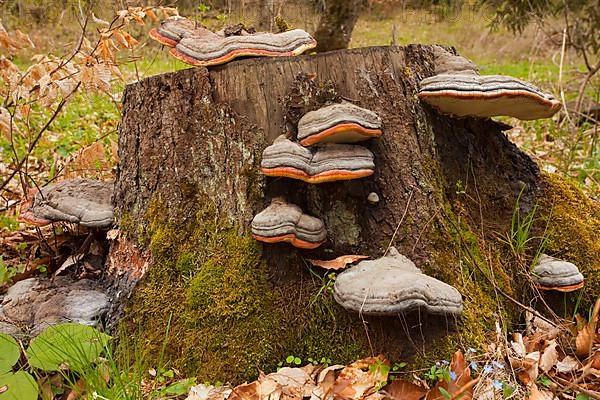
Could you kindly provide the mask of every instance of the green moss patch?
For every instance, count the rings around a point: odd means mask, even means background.
[[[238,383],[255,378],[260,370],[272,370],[288,355],[293,354],[303,359],[329,357],[335,362],[349,362],[366,355],[367,345],[358,328],[357,321],[338,307],[328,290],[319,290],[327,282],[314,278],[301,283],[291,282],[278,286],[276,291],[269,281],[269,271],[261,257],[260,245],[248,234],[219,214],[214,204],[197,199],[195,204],[204,204],[196,211],[185,210],[186,219],[175,221],[168,220],[159,199],[154,199],[143,223],[153,260],[152,267],[136,291],[127,311],[129,318],[122,324],[125,334],[134,335],[136,343],[141,343],[141,358],[150,365],[174,367],[189,376],[196,376],[202,381],[227,381]]]
[[[583,294],[581,306],[585,309],[591,307],[600,294],[600,204],[591,200],[573,183],[564,178],[554,174],[543,174],[543,181],[545,186],[543,194],[538,200],[540,207],[540,217],[547,228],[545,234],[548,238],[546,253],[574,263],[578,266],[585,278],[585,286],[582,290]],[[575,301],[576,296],[570,295],[570,300]]]

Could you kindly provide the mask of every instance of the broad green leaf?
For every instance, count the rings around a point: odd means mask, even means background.
[[[37,400],[38,396],[38,386],[33,377],[25,371],[19,371],[15,373],[7,373],[0,375],[0,400]]]
[[[20,356],[20,348],[17,342],[11,336],[4,333],[0,333],[0,375],[11,370],[18,360]]]
[[[29,364],[34,367],[47,371],[55,371],[66,368],[76,371],[81,371],[88,367],[103,351],[111,337],[89,326],[73,323],[67,323],[49,327],[34,339],[26,352]]]
[[[182,395],[187,393],[191,387],[195,385],[195,378],[185,379],[175,382],[170,385],[165,389],[165,393],[173,395]]]

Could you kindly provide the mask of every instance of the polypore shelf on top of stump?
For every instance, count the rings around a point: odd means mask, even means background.
[[[183,37],[169,53],[175,57],[189,64],[197,66],[209,66],[223,64],[238,57],[249,56],[296,56],[316,46],[316,41],[306,32],[300,29],[295,29],[280,33],[257,33],[228,36],[222,36],[207,30],[196,30],[193,35]]]
[[[336,279],[334,287],[334,298],[345,309],[357,312],[366,315],[394,315],[422,308],[432,314],[451,315],[457,315],[461,313],[463,308],[462,296],[454,287],[422,273],[411,260],[399,253],[395,248],[391,247],[386,255],[376,260],[362,261],[357,265],[339,274]]]
[[[544,254],[542,254],[533,269],[533,277],[536,287],[542,290],[553,290],[567,292],[574,291],[584,286],[584,278],[577,267],[572,263]]]
[[[180,40],[184,37],[193,35],[195,32],[200,33],[207,30],[198,23],[197,22],[181,16],[171,16],[161,23],[159,27],[151,29],[149,32],[149,36],[153,39],[164,45],[171,47],[175,47]]]
[[[269,243],[282,242],[288,242],[296,247],[308,249],[313,249],[319,247],[325,240],[327,234],[323,223],[320,219],[304,214],[298,206],[286,202],[281,198],[275,198],[268,207],[254,217],[251,224],[252,235],[257,240]]]
[[[381,127],[382,123],[378,115],[371,111],[357,106],[350,103],[343,103],[339,104],[333,104],[305,114],[299,121],[298,126],[298,139],[303,146],[308,146],[319,143],[352,143],[367,140],[373,137],[379,137],[382,133]]]
[[[471,62],[463,57],[453,55],[437,46],[434,51],[436,63],[436,75],[422,80],[418,97],[444,114],[451,114],[459,117],[472,116],[485,118],[502,115],[515,117],[522,120],[529,120],[552,117],[561,107],[561,103],[551,95],[542,92],[534,86],[513,77],[498,75],[480,76]]]
[[[21,207],[20,219],[28,223],[40,226],[48,225],[53,222],[65,222],[76,223],[88,228],[109,228],[113,223],[113,207],[111,201],[113,190],[113,182],[103,182],[85,179],[74,179],[61,181],[42,188],[34,194],[32,198],[23,203]]]
[[[328,144],[310,149],[304,147],[297,143],[291,141],[281,134],[273,143],[264,150],[261,162],[261,172],[268,176],[285,177],[302,180],[309,183],[319,183],[362,178],[374,174],[374,154],[365,147],[346,144]]]

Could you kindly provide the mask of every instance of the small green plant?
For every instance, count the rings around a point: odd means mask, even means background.
[[[532,229],[537,208],[537,203],[527,215],[522,216],[520,209],[520,203],[521,197],[526,186],[524,186],[517,197],[513,211],[510,230],[504,238],[500,238],[501,242],[509,246],[511,252],[517,259],[522,260],[525,255],[531,241],[540,239],[540,243],[536,251],[531,266],[535,265],[538,259],[546,246],[547,240],[547,236],[532,236]]]
[[[284,361],[280,361],[278,364],[278,369],[279,369],[285,366],[298,366],[302,364],[302,359],[293,355],[288,355]]]
[[[319,365],[325,368],[329,367],[330,366],[332,362],[330,358],[322,357],[319,359],[314,359],[310,357],[306,360],[310,363],[314,365]]]
[[[520,199],[526,186],[524,186],[517,197],[513,211],[511,222],[510,232],[506,234],[506,238],[502,238],[501,241],[509,246],[512,252],[517,258],[521,258],[525,253],[528,243],[536,237],[531,237],[531,231],[537,206],[534,206],[533,210],[523,217],[520,210]]]
[[[451,378],[449,365],[437,363],[431,367],[428,371],[426,371],[424,375],[427,380],[433,385],[439,381],[450,382]]]
[[[374,390],[378,391],[384,387],[387,383],[387,379],[391,368],[390,368],[389,364],[378,358],[376,362],[370,365],[369,366],[369,372],[376,377],[380,377],[381,378],[377,383]]]

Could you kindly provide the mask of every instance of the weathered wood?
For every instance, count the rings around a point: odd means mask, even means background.
[[[478,324],[492,312],[478,297],[486,295],[486,282],[474,264],[467,268],[458,228],[481,239],[508,226],[517,195],[526,186],[520,205],[529,208],[538,188],[538,169],[534,163],[505,138],[502,125],[490,120],[447,118],[421,103],[416,95],[419,81],[433,73],[432,47],[413,45],[405,47],[380,47],[348,50],[294,58],[254,59],[238,61],[209,70],[198,68],[153,77],[127,87],[124,98],[123,117],[120,129],[118,177],[115,190],[115,203],[122,231],[127,235],[112,247],[111,271],[138,279],[141,269],[152,269],[156,262],[142,263],[141,253],[151,254],[152,230],[149,226],[158,205],[165,221],[193,220],[204,204],[214,202],[219,212],[243,234],[248,233],[252,217],[269,204],[272,197],[283,196],[309,214],[322,218],[328,231],[328,242],[316,250],[300,252],[285,244],[262,246],[262,259],[266,262],[270,289],[277,295],[276,306],[291,313],[304,313],[320,285],[313,283],[304,258],[331,258],[343,254],[366,254],[377,258],[392,244],[428,273],[456,286],[465,298],[465,316],[458,329],[473,330],[466,322]],[[290,179],[266,179],[257,173],[262,150],[283,132],[294,136],[299,117],[333,99],[344,99],[378,114],[383,122],[383,137],[363,143],[375,154],[376,174],[360,180],[313,185]],[[335,306],[336,322],[327,341],[358,342],[363,354],[385,352],[397,359],[424,350],[426,343],[449,334],[453,324],[440,317],[423,319],[418,314],[400,318],[373,318],[365,322]],[[281,339],[275,339],[273,359],[287,352],[286,346],[306,351],[300,344],[311,340],[302,326],[282,326],[277,332],[300,343],[291,345]],[[200,376],[230,380],[220,372],[200,370]],[[182,344],[173,347],[173,358],[188,356]],[[197,349],[204,363],[213,350]],[[375,205],[366,200],[372,191],[381,199]],[[499,283],[509,276],[497,271]],[[267,358],[255,362],[261,365],[275,360]]]

